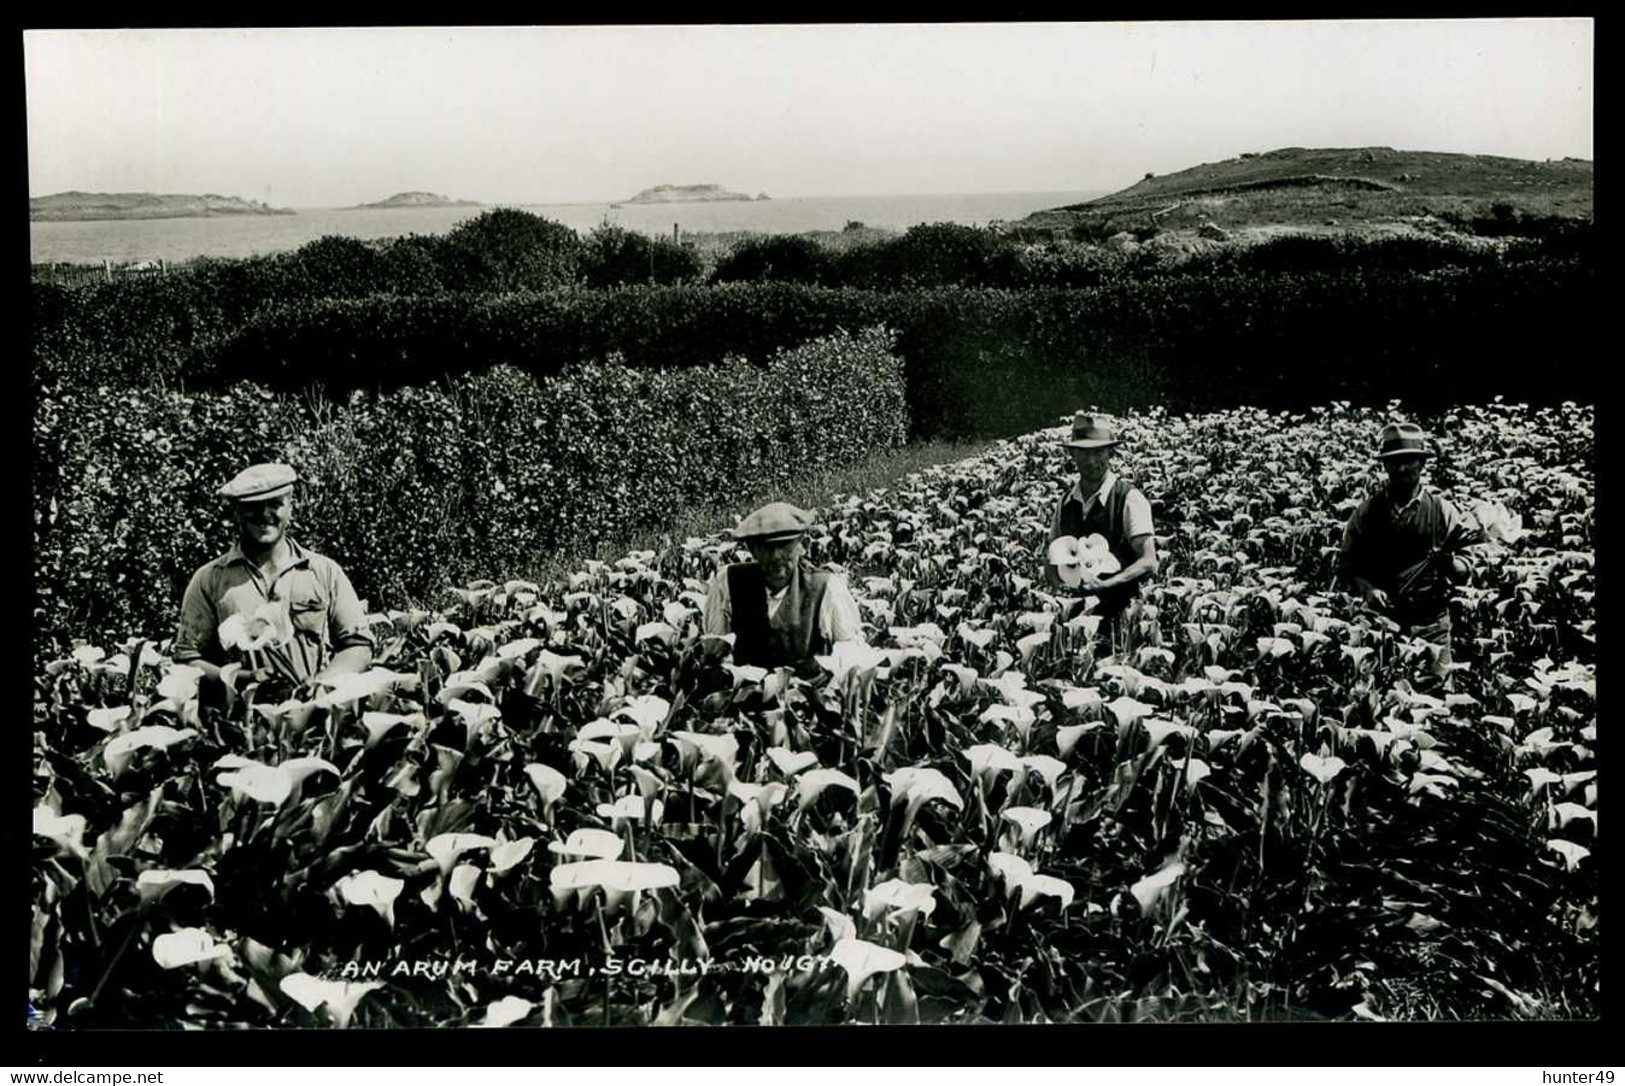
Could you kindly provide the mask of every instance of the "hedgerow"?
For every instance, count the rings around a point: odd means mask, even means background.
[[[212,392],[62,386],[39,398],[34,426],[35,630],[158,636],[170,631],[181,591],[193,570],[225,550],[231,538],[215,488],[252,461],[279,460],[293,464],[305,480],[296,508],[295,537],[342,563],[363,596],[386,606],[432,597],[452,581],[511,573],[542,552],[657,529],[686,507],[779,487],[809,471],[849,466],[903,442],[907,428],[900,363],[889,351],[891,332],[874,329],[810,341],[759,366],[737,359],[685,370],[649,371],[620,361],[570,364],[544,381],[503,365],[437,385],[360,391],[342,399],[283,393],[243,383]]]

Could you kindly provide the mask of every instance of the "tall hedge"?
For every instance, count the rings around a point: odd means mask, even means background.
[[[771,492],[808,471],[850,465],[903,442],[907,427],[901,366],[890,352],[891,332],[871,330],[816,339],[758,365],[735,359],[685,370],[651,371],[612,361],[568,365],[545,381],[503,365],[435,385],[362,391],[338,398],[282,393],[242,382],[216,392],[77,386],[50,389],[38,400],[34,431],[35,629],[101,637],[168,636],[187,577],[229,545],[231,535],[215,488],[250,462],[283,459],[305,479],[296,502],[296,537],[339,561],[374,608],[430,599],[450,583],[518,575],[542,552],[659,529],[685,508]]]

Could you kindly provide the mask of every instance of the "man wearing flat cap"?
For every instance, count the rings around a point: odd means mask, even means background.
[[[1098,599],[1093,612],[1104,619],[1097,635],[1109,640],[1121,615],[1137,595],[1142,580],[1155,574],[1159,566],[1150,503],[1139,489],[1112,469],[1112,454],[1120,442],[1115,421],[1104,415],[1079,411],[1071,419],[1069,434],[1062,444],[1078,479],[1062,496],[1052,517],[1048,541],[1067,536],[1082,539],[1095,534],[1103,537],[1120,567],[1118,572],[1097,580],[1086,578],[1075,588],[1066,588],[1054,563],[1046,565],[1046,581],[1051,587]]]
[[[863,638],[860,614],[844,577],[814,567],[805,556],[804,535],[813,522],[811,514],[785,502],[774,502],[755,511],[742,520],[731,535],[745,543],[755,561],[725,565],[711,580],[703,612],[704,634],[713,635],[735,634],[733,653],[735,664],[806,669],[814,655],[830,653],[833,642]]]
[[[370,669],[374,642],[357,595],[343,570],[331,559],[304,548],[286,535],[293,511],[292,493],[298,475],[289,465],[272,463],[250,466],[217,491],[228,504],[238,539],[227,553],[196,571],[185,592],[171,658],[201,668],[210,679],[218,679],[220,667],[234,660],[233,650],[221,643],[220,626],[230,618],[270,617],[281,635],[263,657],[284,678],[297,684]]]
[[[1452,581],[1466,576],[1467,568],[1460,549],[1483,541],[1482,533],[1463,519],[1449,502],[1421,483],[1423,466],[1433,454],[1426,435],[1416,424],[1390,422],[1381,430],[1376,457],[1386,470],[1387,484],[1360,503],[1345,525],[1337,567],[1338,579],[1372,608],[1395,621],[1407,632],[1440,646],[1437,668],[1442,671],[1449,665],[1451,628],[1448,608]]]

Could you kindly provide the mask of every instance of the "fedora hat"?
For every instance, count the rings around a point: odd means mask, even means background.
[[[1062,443],[1065,448],[1110,448],[1120,443],[1114,421],[1107,416],[1079,411],[1073,415],[1069,439]]]
[[[754,511],[742,519],[729,534],[738,541],[768,543],[787,541],[801,537],[813,524],[812,513],[785,502],[772,502]]]
[[[1384,425],[1380,435],[1377,459],[1384,460],[1407,457],[1433,455],[1426,433],[1416,424],[1393,422]]]

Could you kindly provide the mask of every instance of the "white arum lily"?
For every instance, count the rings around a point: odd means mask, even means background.
[[[1323,784],[1329,783],[1346,768],[1346,763],[1336,755],[1325,757],[1311,753],[1305,753],[1299,760],[1300,766],[1311,776]]]
[[[997,704],[993,704],[986,708],[979,718],[983,722],[1006,724],[1013,725],[1019,734],[1025,739],[1036,719],[1034,712],[1030,709],[1025,707]]]
[[[239,613],[231,615],[217,626],[217,634],[220,643],[225,649],[252,652],[284,646],[294,636],[287,601],[273,602],[267,601],[248,614]]]
[[[91,709],[87,714],[87,721],[89,725],[105,732],[115,732],[129,718],[131,711],[131,706],[120,706],[116,707]]]
[[[568,781],[563,774],[549,766],[539,763],[532,763],[525,766],[524,772],[537,791],[545,812],[549,810],[562,797],[568,785]]]
[[[642,731],[637,723],[599,719],[588,723],[579,730],[576,739],[584,743],[597,741],[617,743],[621,748],[623,758],[630,755],[642,736]]]
[[[1035,873],[1029,861],[1015,854],[1002,851],[996,851],[988,855],[988,865],[1005,883],[1007,893],[1015,892],[1031,880]]]
[[[1047,811],[1041,809],[1028,807],[1008,807],[1001,813],[1001,817],[1015,825],[1019,831],[1021,844],[1024,848],[1030,846],[1038,833],[1052,822],[1053,816]]]
[[[1056,741],[1058,752],[1064,757],[1069,756],[1084,734],[1091,730],[1095,730],[1104,726],[1104,722],[1096,721],[1090,723],[1061,726],[1056,729]]]
[[[1212,771],[1210,766],[1200,759],[1192,757],[1188,762],[1185,772],[1187,789],[1193,789],[1197,783],[1211,775]]]
[[[398,714],[375,711],[365,711],[360,722],[369,735],[364,746],[370,750],[397,726],[405,725],[417,731],[427,725],[427,719],[422,713]]]
[[[679,746],[680,763],[684,772],[692,774],[705,761],[715,761],[726,769],[725,778],[732,775],[738,756],[738,740],[730,733],[718,734],[698,733],[690,731],[677,731],[669,734],[668,738]]]
[[[894,971],[903,967],[907,962],[905,954],[854,937],[837,941],[830,953],[830,960],[841,966],[848,976],[847,997],[849,1003],[854,1001],[866,981],[876,974]]]
[[[278,985],[282,992],[312,1014],[322,1007],[337,1028],[347,1028],[361,999],[371,992],[386,986],[381,981],[353,982],[329,981],[299,971],[283,977]]]
[[[633,777],[640,797],[646,801],[653,798],[666,789],[666,782],[659,776],[649,770],[637,765],[632,765],[627,768]]]
[[[34,835],[45,837],[57,844],[60,849],[82,858],[87,854],[82,839],[87,826],[86,816],[77,814],[64,816],[44,805],[34,808],[32,820],[32,831]]]
[[[550,885],[559,903],[573,893],[590,892],[597,887],[604,890],[608,906],[613,909],[642,891],[676,887],[681,881],[677,870],[665,864],[601,859],[556,865],[550,873]]]
[[[815,661],[833,675],[833,685],[840,687],[852,682],[860,683],[873,677],[879,667],[886,663],[886,653],[854,638],[835,642],[830,654],[815,656]]]
[[[339,777],[339,770],[331,763],[318,757],[303,757],[291,759],[276,766],[269,766],[235,755],[226,755],[216,762],[212,768],[225,770],[216,779],[217,783],[231,789],[235,794],[258,802],[279,806],[300,790],[304,781],[317,772],[327,772]]]
[[[886,775],[885,779],[892,792],[892,804],[906,803],[904,827],[911,827],[918,811],[927,801],[940,800],[959,810],[963,810],[963,800],[951,782],[939,771],[926,767],[905,767]]]
[[[1120,563],[1111,553],[1106,541],[1100,534],[1092,534],[1081,539],[1068,535],[1058,537],[1048,545],[1048,561],[1055,567],[1062,582],[1069,587],[1076,587],[1086,579],[1095,581],[1120,571]]]
[[[1156,707],[1123,695],[1106,704],[1120,730],[1129,727],[1133,722],[1150,716]]]
[[[1597,824],[1597,813],[1573,802],[1563,802],[1553,805],[1549,812],[1548,829],[1562,829],[1577,819],[1590,821],[1595,829]]]
[[[743,665],[723,664],[724,668],[731,674],[734,688],[749,684],[762,684],[769,673],[767,668],[754,665]]]
[[[374,668],[366,672],[338,675],[320,681],[329,689],[314,700],[317,706],[330,709],[341,705],[352,704],[399,689],[413,689],[421,683],[420,677],[414,674],[398,673],[382,668]]]
[[[1066,769],[1065,763],[1048,755],[1038,754],[1025,756],[1020,759],[1021,766],[1028,772],[1038,774],[1053,795],[1055,791],[1059,777]]]
[[[482,874],[479,868],[469,864],[459,864],[450,873],[448,881],[448,890],[462,912],[474,912],[473,892]]]
[[[764,821],[771,810],[788,793],[788,786],[780,782],[773,782],[766,784],[754,784],[735,782],[728,787],[728,793],[742,802],[740,816],[748,833],[754,834],[760,832]]]
[[[1140,721],[1150,737],[1150,747],[1154,748],[1162,744],[1168,736],[1176,733],[1189,737],[1196,735],[1196,730],[1192,725],[1158,719],[1153,717],[1145,717]]]
[[[606,830],[586,828],[572,831],[564,843],[549,842],[549,851],[562,856],[590,857],[595,859],[610,860],[619,857],[624,848],[624,841],[619,835]]]
[[[1411,795],[1423,792],[1441,799],[1448,798],[1450,789],[1456,786],[1458,782],[1453,777],[1442,775],[1417,772],[1412,775],[1408,790]]]
[[[639,727],[641,735],[646,739],[652,737],[668,716],[671,706],[666,699],[653,695],[638,695],[630,698],[611,714],[612,718],[624,717],[632,721]]]
[[[669,647],[677,641],[680,635],[678,629],[663,621],[655,621],[641,624],[636,628],[633,639],[635,645],[650,640],[656,641]]]
[[[624,822],[640,822],[644,820],[646,811],[651,825],[662,823],[664,811],[664,802],[658,799],[648,802],[640,795],[631,794],[621,797],[613,803],[600,803],[595,810],[599,817],[610,821],[618,827]]]
[[[177,886],[194,885],[204,888],[212,899],[215,893],[212,881],[207,872],[195,869],[183,870],[160,870],[150,869],[139,873],[136,884],[140,899],[144,904],[160,899]]]
[[[969,763],[971,773],[978,777],[989,777],[999,772],[1012,772],[1019,775],[1024,768],[1020,759],[1006,748],[993,744],[979,744],[963,749],[960,753]]]
[[[840,770],[829,768],[819,768],[804,772],[797,776],[795,782],[799,796],[798,810],[803,811],[814,804],[823,793],[832,786],[845,789],[855,796],[861,791],[858,782]]]
[[[1024,664],[1030,663],[1036,651],[1051,640],[1051,633],[1046,631],[1029,634],[1017,640],[1016,647]]]
[[[621,759],[624,749],[618,742],[583,739],[578,737],[569,743],[567,748],[575,757],[576,773],[584,773],[588,765],[596,762],[605,773],[612,772]]]
[[[1028,908],[1040,898],[1046,896],[1058,899],[1062,910],[1068,908],[1075,899],[1075,889],[1070,883],[1052,876],[1034,873],[1020,884],[1021,895],[1020,908]]]
[[[440,834],[430,839],[425,846],[426,853],[436,861],[442,875],[448,875],[457,858],[466,852],[478,850],[488,850],[499,844],[494,838],[484,835],[469,833],[453,832]]]
[[[486,701],[495,702],[495,696],[484,678],[476,671],[458,671],[446,677],[436,697],[441,704],[446,704],[455,699],[467,700],[468,695],[477,694]]]
[[[1531,781],[1531,796],[1538,794],[1548,784],[1560,782],[1563,777],[1543,767],[1535,767],[1523,770],[1525,774]]]
[[[1062,703],[1065,708],[1072,710],[1097,710],[1103,707],[1104,701],[1098,690],[1090,687],[1071,687],[1062,692]]]
[[[155,937],[152,944],[152,956],[160,967],[167,970],[222,959],[228,959],[233,955],[229,945],[216,943],[212,935],[205,930],[197,928],[185,928]]]
[[[98,647],[85,645],[74,648],[71,654],[72,658],[82,666],[88,668],[103,660],[106,654],[104,650]]]
[[[1149,915],[1168,890],[1186,870],[1185,865],[1181,862],[1176,861],[1169,864],[1156,873],[1140,879],[1130,887],[1130,893],[1138,903],[1143,915]]]
[[[502,645],[498,647],[496,653],[499,658],[505,660],[521,660],[531,652],[543,645],[542,641],[536,638],[520,638]]]
[[[783,747],[774,747],[768,749],[765,753],[774,766],[787,777],[791,777],[818,764],[818,756],[811,751],[795,752]]]
[[[929,917],[937,905],[933,885],[910,883],[895,878],[870,887],[864,894],[864,910],[866,918],[872,920],[884,913],[893,917],[916,913]]]
[[[540,697],[544,691],[550,688],[556,691],[563,685],[573,681],[587,666],[581,656],[556,654],[544,648],[538,655],[536,663],[526,678],[525,692],[532,697]]]
[[[996,630],[985,628],[974,628],[966,623],[961,623],[956,632],[961,639],[978,648],[985,650],[991,645],[998,636]]]
[[[940,649],[948,635],[934,623],[926,623],[917,626],[909,627],[891,627],[889,631],[902,648]]]
[[[364,871],[347,875],[334,885],[334,892],[346,905],[373,908],[392,929],[395,921],[392,906],[405,885],[404,880],[383,875],[375,871]]]
[[[114,736],[103,749],[103,759],[112,777],[117,778],[121,776],[136,751],[144,748],[164,749],[198,735],[194,729],[177,729],[164,725],[150,725]]]
[[[846,939],[855,938],[857,934],[856,924],[853,918],[842,912],[820,905],[819,910],[831,935],[832,942],[838,943]]]
[[[469,744],[481,735],[494,723],[501,722],[501,713],[497,706],[487,703],[477,703],[464,701],[460,699],[452,699],[446,707],[461,720],[465,726]]]
[[[1582,859],[1590,855],[1590,849],[1562,839],[1549,839],[1546,844],[1547,849],[1558,853],[1563,858],[1567,871],[1574,871]]]
[[[495,874],[505,873],[524,861],[534,849],[535,839],[528,836],[503,843],[490,850],[490,871]]]
[[[489,1005],[482,1020],[475,1024],[475,1028],[499,1028],[509,1026],[526,1018],[534,1011],[535,1003],[517,996],[508,996]]]
[[[157,689],[159,697],[181,705],[196,698],[199,682],[203,673],[201,669],[189,665],[177,664],[172,666],[159,682]]]

